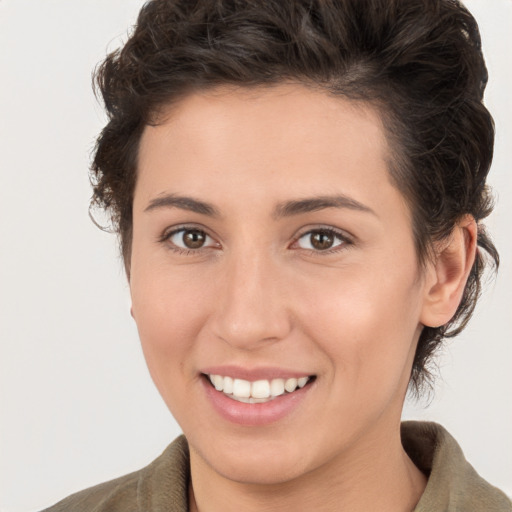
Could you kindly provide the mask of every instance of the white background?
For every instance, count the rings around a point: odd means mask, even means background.
[[[149,378],[129,311],[129,295],[113,236],[99,231],[89,220],[87,210],[90,193],[87,174],[90,151],[105,118],[89,87],[91,70],[125,35],[126,28],[134,22],[141,0],[0,0],[0,475],[0,510],[12,512],[32,511],[46,507],[74,491],[138,469],[156,457],[179,431]],[[480,22],[490,75],[487,103],[495,118],[498,136],[491,182],[498,194],[498,207],[488,223],[503,258],[497,283],[489,285],[474,319],[465,333],[447,346],[440,361],[442,373],[430,406],[408,404],[405,417],[440,421],[456,436],[470,461],[485,478],[512,494],[512,324],[512,106],[511,99],[512,2],[508,0],[473,0],[466,3]]]

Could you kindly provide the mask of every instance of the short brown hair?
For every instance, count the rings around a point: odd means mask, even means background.
[[[141,9],[135,29],[123,47],[107,56],[94,75],[110,120],[98,138],[92,168],[94,192],[91,204],[108,210],[119,238],[128,274],[132,234],[132,207],[136,178],[138,145],[145,125],[157,122],[159,110],[190,93],[228,84],[244,87],[269,86],[290,81],[320,88],[327,93],[372,104],[381,112],[394,158],[389,164],[391,178],[408,202],[412,212],[415,243],[419,261],[425,263],[433,243],[449,235],[458,220],[468,213],[478,222],[478,252],[460,304],[452,320],[442,327],[423,327],[413,365],[411,383],[417,391],[429,376],[427,363],[443,338],[458,334],[469,320],[478,299],[485,261],[480,250],[485,250],[497,267],[500,258],[481,222],[492,210],[492,200],[485,182],[493,155],[494,127],[492,118],[482,102],[487,77],[477,22],[458,0],[151,0]]]

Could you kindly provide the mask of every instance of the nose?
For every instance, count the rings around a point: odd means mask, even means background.
[[[284,339],[291,331],[292,323],[282,274],[279,270],[279,266],[268,257],[252,253],[242,257],[238,257],[225,262],[223,277],[213,319],[213,330],[215,335],[234,347],[245,350],[254,350],[266,344]]]

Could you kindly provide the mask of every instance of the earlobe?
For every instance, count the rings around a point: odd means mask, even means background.
[[[477,243],[477,224],[472,216],[467,215],[456,224],[449,238],[439,243],[438,250],[429,270],[425,291],[425,299],[420,321],[424,326],[437,327],[448,323],[455,313],[461,301],[467,280],[475,259]]]

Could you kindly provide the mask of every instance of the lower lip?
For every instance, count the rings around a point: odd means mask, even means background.
[[[290,414],[299,407],[307,394],[311,389],[313,383],[309,384],[302,388],[297,390],[292,393],[286,393],[267,402],[254,404],[249,404],[237,401],[230,398],[223,393],[218,391],[203,377],[202,382],[207,396],[214,409],[225,419],[233,423],[246,426],[258,426],[267,425],[278,421]]]

